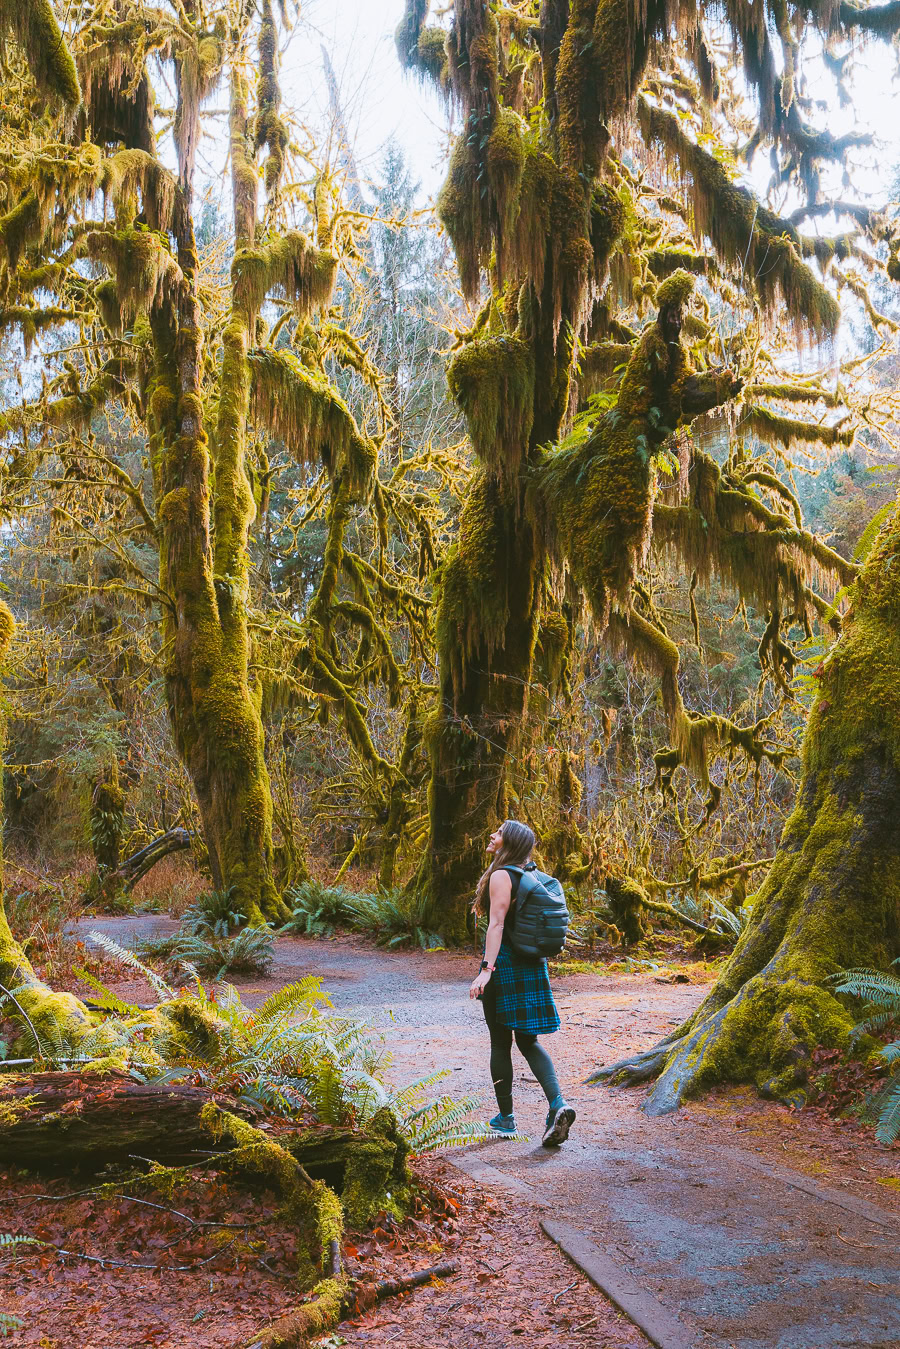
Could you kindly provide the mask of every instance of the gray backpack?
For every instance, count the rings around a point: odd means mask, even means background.
[[[538,870],[533,863],[524,868],[512,866],[503,868],[512,876],[519,877],[514,906],[507,921],[506,934],[516,955],[529,958],[551,957],[558,954],[564,949],[570,918],[562,886],[559,880]]]

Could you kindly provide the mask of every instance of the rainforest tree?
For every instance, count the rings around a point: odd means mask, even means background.
[[[166,697],[175,743],[194,786],[212,878],[254,922],[286,915],[273,872],[272,801],[264,754],[262,704],[273,681],[325,712],[335,707],[385,799],[403,793],[404,773],[375,750],[360,700],[366,685],[382,681],[399,701],[407,685],[379,614],[395,600],[410,623],[423,626],[424,600],[401,593],[380,566],[390,514],[427,543],[431,535],[412,462],[392,482],[378,483],[375,465],[390,417],[375,369],[352,334],[326,316],[341,256],[356,257],[354,213],[342,209],[326,172],[285,190],[282,181],[296,154],[280,109],[277,24],[271,7],[188,12],[179,18],[135,4],[111,17],[105,7],[80,10],[70,40],[85,96],[78,120],[52,114],[43,85],[30,87],[31,127],[7,122],[3,152],[12,201],[0,224],[5,255],[3,324],[31,342],[37,332],[81,336],[38,396],[6,411],[3,426],[16,472],[25,478],[50,455],[60,462],[61,493],[52,515],[59,528],[113,553],[124,573],[108,582],[131,590],[158,612]],[[325,515],[328,533],[317,584],[302,616],[255,614],[250,572],[255,519],[265,528],[273,480],[267,452],[274,441],[292,455],[315,498],[308,516]],[[202,103],[222,85],[228,89],[231,211],[226,237],[203,252],[197,247],[195,169]],[[96,440],[94,422],[108,415],[127,415],[146,440],[145,468],[132,476]],[[372,387],[375,418],[361,427],[327,373],[343,365]],[[177,172],[169,172],[156,148],[162,120],[153,91],[160,71],[170,74],[176,98],[171,134]],[[360,510],[373,521],[359,551],[346,545],[346,532]]]
[[[641,570],[651,545],[683,563],[698,582],[715,575],[767,617],[759,661],[776,686],[786,689],[794,661],[790,632],[844,631],[819,675],[822,687],[808,729],[799,799],[747,931],[709,1001],[675,1037],[635,1066],[619,1065],[604,1075],[619,1082],[663,1073],[651,1101],[663,1110],[710,1081],[750,1077],[779,1098],[800,1098],[813,1045],[847,1043],[849,1019],[822,981],[843,964],[883,964],[898,948],[897,768],[896,665],[896,524],[887,524],[862,573],[804,528],[796,497],[778,471],[790,446],[851,444],[858,425],[846,388],[829,383],[825,369],[800,378],[778,367],[779,336],[765,316],[786,314],[798,340],[826,343],[837,331],[841,295],[862,306],[881,334],[892,326],[874,307],[859,268],[897,270],[890,225],[870,209],[823,197],[823,174],[862,141],[812,127],[801,78],[803,22],[814,25],[838,48],[861,31],[889,38],[900,23],[894,8],[844,6],[818,16],[742,5],[714,14],[613,0],[559,0],[518,6],[457,0],[448,31],[427,26],[427,2],[411,0],[397,39],[405,63],[444,84],[466,113],[438,209],[456,250],[464,292],[474,299],[486,281],[487,296],[449,369],[449,388],[465,415],[480,468],[460,521],[460,538],[439,576],[440,705],[431,722],[432,896],[449,929],[459,933],[482,839],[507,806],[511,763],[536,670],[553,676],[552,641],[563,651],[571,624],[552,600],[551,559],[569,612],[583,603],[594,627],[658,674],[672,738],[656,757],[662,789],[682,763],[709,786],[708,812],[718,804],[708,765],[717,754],[780,763],[785,753],[766,718],[750,726],[685,708],[678,680],[679,654]],[[740,127],[746,159],[768,144],[777,178],[799,203],[790,217],[780,216],[739,183],[731,129]],[[740,395],[744,402],[724,465],[677,428]],[[716,50],[722,25],[744,61],[741,90]],[[802,234],[799,225],[830,215],[851,224],[842,235]],[[710,321],[716,297],[738,311],[738,334]],[[845,617],[822,587],[848,586]],[[865,691],[867,667],[881,690],[878,713]],[[676,473],[676,487],[660,491],[659,470]],[[657,317],[640,330],[648,303]],[[749,97],[756,105],[748,142]]]

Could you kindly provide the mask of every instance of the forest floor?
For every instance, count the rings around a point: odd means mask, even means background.
[[[799,1113],[760,1100],[748,1089],[721,1090],[671,1116],[651,1120],[640,1111],[643,1091],[613,1092],[581,1085],[590,1068],[650,1045],[692,1011],[708,987],[704,966],[668,963],[566,975],[553,980],[564,1027],[550,1043],[564,1089],[579,1114],[571,1139],[559,1152],[540,1148],[544,1102],[522,1059],[516,1062],[516,1111],[524,1138],[473,1147],[418,1164],[444,1195],[443,1212],[396,1230],[351,1238],[351,1253],[382,1275],[432,1265],[445,1254],[460,1261],[459,1274],[342,1324],[322,1347],[395,1345],[403,1349],[487,1349],[643,1346],[649,1342],[567,1259],[540,1229],[540,1218],[562,1219],[594,1242],[621,1270],[679,1319],[687,1342],[701,1349],[899,1349],[900,1303],[896,1297],[900,1241],[900,1148],[882,1149],[859,1123],[810,1108]],[[158,1275],[123,1269],[96,1275],[34,1255],[3,1276],[1,1306],[27,1323],[8,1342],[54,1349],[126,1349],[143,1344],[213,1349],[239,1342],[251,1302],[257,1321],[290,1303],[284,1282],[260,1272],[208,1275],[205,1268],[167,1277],[163,1298]],[[279,939],[270,975],[237,981],[248,1006],[302,975],[318,975],[339,1009],[366,1019],[383,1034],[393,1060],[388,1074],[399,1086],[441,1067],[449,1070],[447,1090],[482,1094],[485,1119],[492,1113],[481,1008],[466,996],[475,965],[470,954],[384,951],[357,937],[330,940]],[[169,919],[145,918],[87,920],[122,942],[175,927]],[[130,1330],[113,1331],[110,1305],[127,1292]],[[58,1288],[55,1307],[46,1303],[48,1272]],[[132,998],[141,990],[123,981],[115,989]],[[279,1251],[273,1269],[290,1257]]]

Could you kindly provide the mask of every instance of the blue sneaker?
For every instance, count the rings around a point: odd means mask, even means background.
[[[549,1110],[547,1117],[542,1143],[543,1147],[555,1147],[561,1145],[568,1138],[571,1126],[576,1117],[576,1111],[571,1107],[564,1104],[558,1108]]]
[[[495,1133],[510,1136],[515,1135],[517,1131],[515,1120],[513,1115],[504,1115],[498,1114],[488,1122],[488,1128]]]

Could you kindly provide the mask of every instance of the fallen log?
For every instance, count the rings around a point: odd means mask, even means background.
[[[232,1114],[261,1124],[260,1112],[245,1104],[187,1083],[142,1083],[124,1072],[96,1073],[72,1071],[25,1074],[0,1073],[0,1161],[48,1172],[78,1168],[95,1172],[110,1162],[136,1158],[174,1164],[229,1150],[234,1145],[228,1133],[214,1138],[201,1112],[211,1101]],[[408,1148],[389,1112],[381,1111],[365,1131],[326,1125],[277,1127],[267,1135],[289,1153],[311,1178],[325,1181],[340,1197],[352,1227],[367,1227],[376,1214],[405,1195],[411,1179],[407,1167]]]
[[[217,1148],[199,1115],[212,1098],[208,1091],[185,1083],[156,1084],[139,1082],[126,1073],[49,1072],[25,1075],[0,1075],[0,1161],[38,1170],[61,1170],[76,1166],[93,1169],[133,1156],[165,1161],[189,1158],[199,1151],[214,1152]],[[249,1119],[254,1113],[242,1103],[214,1098],[232,1112]]]

